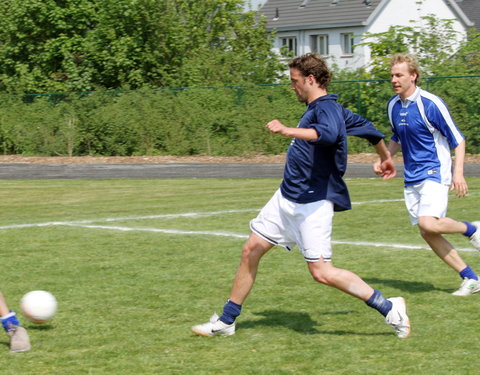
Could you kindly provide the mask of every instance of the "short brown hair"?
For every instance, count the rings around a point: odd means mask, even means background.
[[[323,58],[313,53],[309,53],[302,56],[295,58],[289,62],[288,66],[292,69],[292,68],[297,69],[306,77],[312,74],[320,87],[326,90],[330,82],[332,75],[327,66]]]
[[[399,53],[397,53],[391,57],[390,64],[391,68],[392,67],[397,64],[404,63],[404,62],[407,64],[408,70],[410,74],[415,73],[417,76],[415,82],[416,85],[420,77],[420,69],[417,60],[411,55]]]

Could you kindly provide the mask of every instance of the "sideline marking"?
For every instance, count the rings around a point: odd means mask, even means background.
[[[206,212],[196,212],[173,214],[163,214],[140,216],[133,216],[110,218],[104,218],[70,221],[56,221],[40,223],[14,224],[10,225],[0,226],[0,230],[13,229],[17,229],[33,227],[38,227],[55,226],[75,224],[88,224],[98,222],[106,222],[127,221],[136,220],[159,219],[174,219],[182,217],[186,217],[197,218],[218,215],[231,213],[254,212],[258,212],[261,210],[257,208],[250,208],[248,209],[237,209]],[[374,200],[368,201],[352,202],[352,205],[359,205],[375,203],[397,202],[405,200],[403,199],[396,199],[386,200]]]
[[[232,213],[253,212],[257,212],[261,210],[251,208],[249,209],[236,209],[219,211],[203,212],[196,212],[173,214],[164,214],[140,216],[134,216],[111,218],[104,218],[73,221],[58,221],[0,226],[0,230],[17,229],[36,227],[61,226],[81,227],[85,228],[96,229],[112,230],[128,232],[139,231],[157,233],[189,235],[205,235],[225,237],[244,239],[248,238],[248,235],[229,232],[203,231],[189,231],[183,230],[154,228],[99,225],[93,225],[93,223],[155,219],[175,219],[183,217],[196,218]],[[415,250],[431,250],[428,246],[391,243],[379,243],[364,241],[342,241],[332,240],[332,244],[343,245],[380,247]],[[397,202],[404,201],[404,199],[387,199],[367,201],[352,202],[352,205],[358,205],[376,203]],[[456,248],[460,251],[476,252],[476,249],[466,248]]]
[[[166,229],[142,227],[135,228],[133,227],[111,226],[103,225],[90,225],[64,224],[67,226],[84,227],[82,228],[98,229],[122,231],[127,232],[132,231],[136,231],[171,234],[192,235],[206,235],[235,238],[247,239],[248,235],[229,232],[201,231],[188,231],[173,229]],[[415,245],[392,243],[379,243],[364,241],[343,241],[331,240],[332,244],[344,245],[363,246],[382,247],[399,249],[418,250],[431,250],[428,246],[420,245]],[[465,248],[455,248],[459,251],[477,252],[477,249]]]
[[[110,226],[100,225],[89,225],[65,224],[65,226],[71,226],[87,228],[94,229],[100,229],[122,231],[127,232],[136,231],[171,234],[194,235],[208,235],[226,237],[246,239],[248,235],[226,232],[202,231],[188,231],[173,229],[165,229],[157,228],[139,227],[135,228],[135,227]]]
[[[176,219],[182,217],[198,218],[223,214],[248,212],[259,211],[259,209],[241,209],[237,210],[230,210],[206,212],[197,212],[174,214],[164,214],[141,216],[118,217],[114,218],[104,218],[70,221],[56,221],[40,223],[16,224],[12,225],[0,226],[0,230],[9,229],[17,229],[33,227],[55,226],[68,225],[77,225],[88,224],[98,222],[105,222],[128,221],[136,220],[159,219]]]

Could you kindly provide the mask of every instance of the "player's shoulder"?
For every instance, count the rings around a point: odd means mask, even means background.
[[[442,98],[439,97],[439,96],[428,91],[423,89],[420,89],[418,98],[422,100],[422,101],[426,107],[434,108],[437,107],[442,108],[446,107],[445,103]]]
[[[400,101],[400,97],[399,95],[395,95],[393,96],[389,99],[387,103],[388,105],[396,103],[396,102]]]
[[[391,97],[387,103],[387,111],[390,113],[395,105],[396,104],[400,102],[400,97],[399,95],[395,95]]]
[[[443,102],[442,98],[429,91],[423,89],[419,89],[418,92],[419,97],[423,100],[429,101],[434,103],[439,101]]]

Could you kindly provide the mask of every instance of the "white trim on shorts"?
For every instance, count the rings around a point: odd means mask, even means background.
[[[292,202],[283,197],[279,188],[272,197],[262,209],[256,218],[250,221],[250,227],[251,231],[271,244],[281,246],[290,251],[296,244],[307,262],[318,262],[321,258],[325,261],[331,261],[332,255],[331,238],[333,214],[334,214],[333,205],[332,201],[324,200],[303,204]]]
[[[428,179],[419,184],[407,186],[404,189],[405,202],[409,216],[412,225],[417,225],[419,217],[424,216],[442,218],[446,216],[448,204],[448,197],[449,185],[439,183],[433,180]]]

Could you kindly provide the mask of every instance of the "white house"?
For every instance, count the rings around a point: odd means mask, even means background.
[[[480,1],[476,0],[455,0],[458,5],[462,10],[474,24],[474,25],[479,33],[480,31]],[[265,2],[267,0],[257,0]]]
[[[469,19],[459,6],[456,0],[267,0],[260,9],[259,13],[266,17],[268,30],[276,30],[275,50],[280,54],[280,48],[284,46],[296,56],[311,52],[315,52],[324,56],[330,64],[335,64],[340,68],[354,69],[368,65],[370,56],[369,49],[365,46],[354,46],[361,42],[362,36],[366,33],[377,33],[387,31],[390,26],[399,25],[405,26],[412,25],[412,21],[419,23],[422,16],[433,15],[441,19],[454,19],[453,28],[459,32],[459,38],[463,38],[469,28],[473,27],[474,23]],[[452,41],[453,45],[458,41]]]

